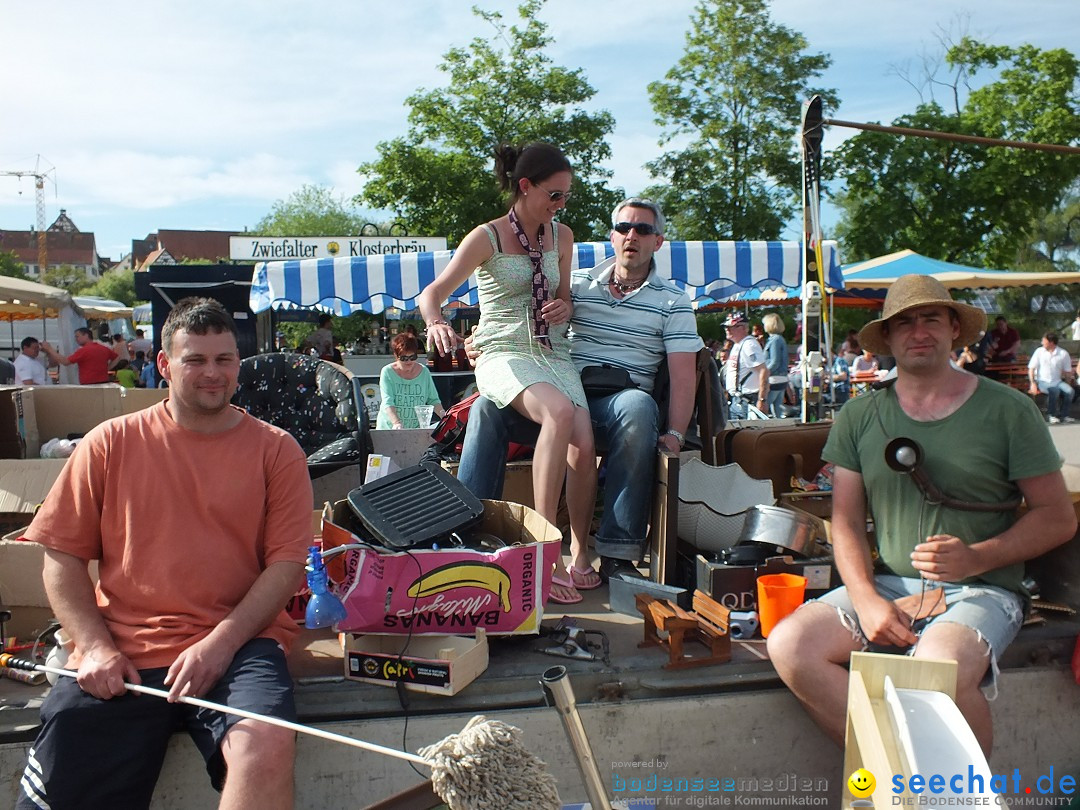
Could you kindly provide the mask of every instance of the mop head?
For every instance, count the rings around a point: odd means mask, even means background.
[[[553,777],[548,771],[545,763],[526,749],[521,741],[521,729],[500,721],[490,721],[482,716],[474,716],[462,731],[430,746],[420,749],[418,753],[432,764],[432,784],[437,795],[453,810],[560,810],[561,804]]]

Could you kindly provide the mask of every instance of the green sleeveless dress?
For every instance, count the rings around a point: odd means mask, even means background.
[[[502,253],[491,224],[485,227],[494,251],[493,255],[476,270],[481,315],[479,325],[474,334],[474,345],[483,351],[477,362],[475,372],[478,391],[501,408],[507,406],[526,388],[537,383],[548,383],[559,389],[577,406],[588,407],[579,376],[569,356],[568,323],[550,326],[551,349],[543,348],[533,336],[531,307],[533,265],[529,256]],[[552,248],[543,253],[543,271],[551,291],[557,290],[560,278],[558,260],[557,227],[555,227]]]

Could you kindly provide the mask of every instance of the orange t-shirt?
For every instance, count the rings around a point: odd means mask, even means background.
[[[289,433],[247,415],[231,431],[204,435],[176,425],[163,402],[148,409],[99,424],[77,446],[24,537],[81,559],[100,560],[96,602],[120,651],[140,669],[169,666],[181,651],[202,639],[235,608],[267,565],[280,561],[303,562],[311,539],[312,490],[303,451]],[[283,609],[282,613],[259,635],[272,638],[286,648],[298,629]],[[69,665],[78,665],[77,649]]]

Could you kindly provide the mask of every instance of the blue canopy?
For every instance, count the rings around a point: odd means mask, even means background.
[[[266,262],[259,263],[254,268],[250,298],[251,310],[259,313],[284,300],[305,307],[321,305],[345,316],[355,311],[380,312],[389,306],[413,310],[418,295],[447,265],[454,251]],[[722,300],[744,289],[799,285],[801,281],[802,242],[743,241],[683,242],[665,242],[656,254],[657,272],[685,289],[696,305]],[[571,268],[592,267],[614,254],[610,242],[576,243]],[[835,241],[823,244],[829,287],[843,287]],[[450,300],[475,307],[478,303],[476,279],[474,274],[453,293]]]
[[[1026,272],[977,268],[925,257],[911,250],[904,250],[892,254],[844,266],[842,270],[845,286],[851,290],[885,290],[901,276],[912,274],[930,275],[942,282],[949,289],[994,289],[1008,287],[1069,283],[1080,283],[1080,272]]]

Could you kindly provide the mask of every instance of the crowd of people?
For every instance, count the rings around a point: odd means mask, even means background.
[[[151,408],[98,425],[79,445],[24,536],[46,546],[44,583],[55,614],[75,644],[69,663],[78,678],[59,680],[42,707],[42,726],[26,764],[18,807],[148,807],[173,729],[185,726],[201,751],[223,807],[289,808],[293,803],[294,734],[280,728],[175,702],[181,696],[205,697],[256,713],[294,720],[295,710],[285,654],[297,628],[282,609],[302,579],[313,495],[303,451],[292,437],[230,405],[240,369],[236,327],[225,308],[210,299],[184,299],[164,324],[158,368],[170,385],[169,398]],[[895,358],[894,380],[840,409],[822,457],[834,464],[833,544],[843,587],[801,607],[772,631],[767,648],[778,673],[822,729],[843,744],[848,656],[854,649],[884,649],[958,661],[957,703],[987,753],[993,741],[989,707],[979,685],[996,679],[998,659],[1023,619],[1022,562],[1069,540],[1078,528],[1050,434],[1030,396],[957,368],[951,353],[975,341],[985,320],[981,310],[956,302],[930,277],[909,275],[891,287],[881,316],[848,338],[831,371],[855,376],[846,359]],[[570,605],[614,577],[635,576],[645,550],[657,451],[680,452],[692,416],[697,354],[702,345],[687,293],[657,273],[654,254],[664,242],[665,216],[650,199],[628,198],[613,208],[610,235],[614,256],[595,267],[569,271],[573,234],[555,218],[572,197],[573,169],[554,145],[499,148],[496,175],[511,199],[508,213],[469,232],[449,265],[419,297],[429,344],[444,355],[464,351],[475,361],[479,396],[470,413],[458,477],[480,498],[500,497],[509,440],[532,443],[535,508],[553,524],[564,484],[570,523],[570,555],[553,574],[552,601]],[[769,317],[756,336],[744,314],[727,318],[729,344],[722,359],[725,386],[737,399],[771,412],[790,383],[783,321]],[[396,335],[385,390],[401,388],[379,414],[385,427],[404,427],[415,396],[436,405],[414,335]],[[442,301],[474,270],[479,281],[481,322],[469,342],[441,317]],[[924,469],[951,498],[930,500],[914,477],[893,473],[885,453],[897,435],[922,447]],[[905,614],[892,600],[924,591],[928,583],[944,589],[945,610],[932,618]],[[1032,384],[1040,387],[1067,373],[1048,334],[1033,366]],[[55,361],[77,364],[89,383],[120,356],[105,346]],[[607,459],[602,514],[590,547],[598,450]],[[126,693],[125,682],[161,686],[171,700],[151,701]],[[881,564],[875,566],[866,534],[868,509],[872,509]],[[245,458],[244,476],[228,464],[207,464],[207,458]],[[986,508],[1023,497],[1029,510]],[[994,353],[1007,351],[1008,333],[1002,331]],[[90,560],[99,560],[98,584],[88,574]]]
[[[14,370],[12,381],[15,385],[40,386],[53,384],[55,378],[49,369],[58,369],[63,366],[75,366],[79,385],[97,385],[115,382],[127,388],[146,387],[157,387],[157,375],[152,355],[152,345],[142,329],[137,329],[135,338],[129,341],[121,334],[102,333],[96,341],[90,328],[82,327],[75,330],[73,338],[78,348],[69,355],[61,354],[51,343],[29,335],[20,342],[20,352],[13,361]]]

